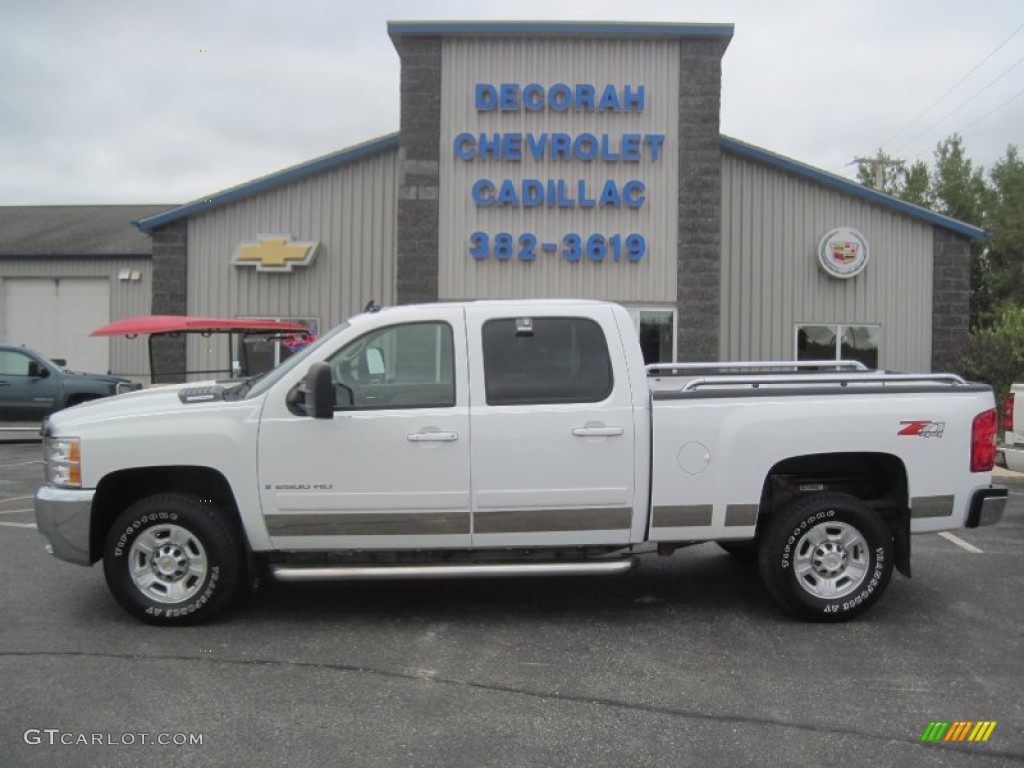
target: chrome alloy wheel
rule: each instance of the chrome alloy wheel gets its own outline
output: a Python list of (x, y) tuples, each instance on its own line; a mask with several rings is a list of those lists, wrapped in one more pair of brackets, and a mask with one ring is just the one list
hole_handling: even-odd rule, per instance
[(845, 597), (859, 588), (866, 578), (870, 563), (869, 548), (863, 535), (855, 528), (844, 522), (827, 522), (816, 525), (805, 533), (796, 544), (793, 563), (794, 571), (797, 581), (803, 589), (814, 597), (829, 600)]
[(185, 528), (171, 524), (159, 524), (140, 532), (129, 551), (129, 570), (132, 581), (139, 590), (149, 598), (160, 603), (173, 604), (185, 601), (194, 595), (204, 584), (208, 570), (208, 561), (205, 549), (195, 535)]

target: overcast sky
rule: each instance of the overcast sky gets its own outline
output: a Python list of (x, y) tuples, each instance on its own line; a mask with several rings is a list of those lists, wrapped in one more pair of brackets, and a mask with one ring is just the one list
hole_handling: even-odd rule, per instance
[[(712, 0), (616, 0), (520, 0), (516, 3), (292, 0), (3, 0), (0, 10), (0, 205), (186, 202), (306, 160), (396, 131), (399, 119), (399, 58), (386, 32), (387, 20), (531, 19), (733, 23), (736, 31), (723, 60), (722, 133), (827, 170), (852, 176), (851, 158), (882, 148), (900, 158), (930, 160), (936, 143), (956, 130), (963, 134), (970, 158), (987, 167), (1004, 154), (1008, 144), (1024, 145), (1024, 7), (1019, 0)], [(962, 84), (957, 82), (991, 54)]]

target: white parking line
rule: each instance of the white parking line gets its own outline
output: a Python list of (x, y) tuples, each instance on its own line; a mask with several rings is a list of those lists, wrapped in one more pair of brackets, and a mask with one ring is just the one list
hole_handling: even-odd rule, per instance
[(0, 515), (10, 514), (27, 513), (35, 511), (30, 508), (25, 509), (3, 510), (0, 510)]
[(980, 554), (984, 552), (973, 545), (946, 531), (938, 532), (938, 535), (967, 551), (971, 553)]
[(43, 460), (39, 459), (41, 460), (36, 460), (20, 462), (4, 464), (0, 464), (0, 468), (2, 468), (31, 465), (43, 463)]
[(29, 500), (35, 498), (32, 496), (23, 496), (19, 497), (13, 497), (5, 499), (0, 499), (0, 504), (8, 503), (9, 502)]
[(28, 528), (33, 529), (37, 528), (35, 523), (27, 523), (5, 522), (0, 521), (0, 526), (7, 527)]

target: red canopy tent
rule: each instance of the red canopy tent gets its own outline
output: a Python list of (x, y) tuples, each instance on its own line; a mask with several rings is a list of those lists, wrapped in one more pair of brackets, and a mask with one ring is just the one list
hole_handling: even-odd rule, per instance
[[(303, 337), (312, 340), (312, 332), (305, 324), (275, 320), (238, 318), (216, 318), (175, 315), (148, 315), (122, 319), (103, 326), (93, 331), (89, 336), (124, 336), (134, 338), (142, 334), (149, 335), (150, 375), (155, 382), (156, 376), (183, 375), (190, 373), (232, 373), (232, 369), (222, 369), (156, 373), (154, 362), (153, 338), (158, 337), (176, 337), (182, 334), (197, 334), (209, 336), (215, 333), (239, 334), (243, 337), (255, 335), (270, 338)], [(244, 342), (240, 347), (244, 374), (246, 367)]]

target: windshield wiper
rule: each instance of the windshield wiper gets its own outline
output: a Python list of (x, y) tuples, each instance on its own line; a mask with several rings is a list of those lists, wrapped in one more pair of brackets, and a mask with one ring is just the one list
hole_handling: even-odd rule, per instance
[(239, 400), (245, 397), (257, 381), (264, 377), (269, 372), (264, 372), (249, 377), (245, 379), (238, 385), (224, 392), (224, 400)]

